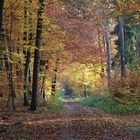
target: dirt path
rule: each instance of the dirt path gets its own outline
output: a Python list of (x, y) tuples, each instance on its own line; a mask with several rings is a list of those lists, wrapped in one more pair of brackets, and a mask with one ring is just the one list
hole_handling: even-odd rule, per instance
[[(140, 140), (137, 136), (135, 136), (129, 132), (125, 126), (129, 125), (129, 119), (127, 123), (124, 117), (119, 117), (113, 116), (106, 114), (95, 108), (88, 107), (84, 107), (76, 103), (71, 99), (65, 99), (64, 102), (64, 108), (62, 111), (57, 113), (53, 112), (49, 112), (48, 114), (44, 114), (28, 112), (19, 112), (15, 114), (14, 115), (13, 113), (11, 118), (7, 120), (1, 120), (0, 123), (0, 140), (22, 140), (20, 139), (27, 140)], [(5, 129), (1, 128), (2, 125), (4, 125)], [(137, 124), (140, 124), (140, 122), (137, 122)], [(131, 117), (130, 120), (132, 119)]]
[(63, 140), (68, 140), (66, 139), (73, 140), (86, 140), (90, 139), (94, 140), (129, 140), (140, 139), (136, 137), (135, 137), (127, 131), (127, 130), (121, 123), (119, 119), (119, 118), (111, 116), (100, 111), (99, 109), (95, 108), (88, 107), (84, 107), (74, 102), (73, 100), (69, 99), (65, 99), (64, 102), (64, 112), (63, 117), (65, 116), (67, 119), (65, 123), (65, 128), (63, 132), (63, 136), (60, 138)]

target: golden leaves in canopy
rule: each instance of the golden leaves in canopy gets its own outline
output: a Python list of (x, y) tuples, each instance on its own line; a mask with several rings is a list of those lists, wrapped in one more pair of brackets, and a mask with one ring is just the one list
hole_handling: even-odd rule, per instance
[(114, 5), (114, 11), (112, 15), (112, 16), (116, 18), (121, 16), (126, 17), (128, 17), (125, 19), (129, 19), (129, 18), (131, 19), (129, 23), (127, 24), (131, 26), (139, 25), (140, 23), (140, 19), (139, 21), (140, 17), (140, 2), (137, 0), (126, 0), (128, 1), (124, 0), (118, 0), (118, 1), (113, 3)]

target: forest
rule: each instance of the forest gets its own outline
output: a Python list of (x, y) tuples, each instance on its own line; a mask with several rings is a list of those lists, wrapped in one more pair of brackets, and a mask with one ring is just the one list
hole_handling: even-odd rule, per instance
[(0, 0), (0, 93), (0, 140), (140, 140), (140, 0), (21, 0)]

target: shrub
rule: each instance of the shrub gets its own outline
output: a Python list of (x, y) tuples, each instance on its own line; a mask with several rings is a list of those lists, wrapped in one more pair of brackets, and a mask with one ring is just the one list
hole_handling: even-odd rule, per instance
[(98, 108), (105, 112), (113, 114), (123, 114), (131, 112), (131, 113), (134, 112), (138, 112), (138, 113), (140, 112), (140, 108), (139, 104), (135, 104), (132, 102), (127, 103), (129, 104), (123, 104), (115, 100), (110, 97), (98, 96), (93, 96), (95, 97), (91, 97), (79, 100), (80, 103), (85, 106), (97, 107)]
[(125, 104), (126, 103), (131, 102), (129, 101), (135, 102), (136, 102), (136, 103), (140, 101), (140, 75), (139, 77), (140, 73), (140, 70), (136, 70), (138, 71), (132, 72), (128, 74), (124, 77), (122, 78), (118, 78), (114, 77), (112, 81), (112, 86), (110, 90), (112, 95), (114, 99), (120, 102)]
[(129, 131), (135, 134), (140, 135), (140, 127), (131, 127), (130, 126)]
[(55, 96), (51, 95), (47, 100), (44, 100), (40, 103), (40, 107), (48, 107), (46, 108), (51, 109), (55, 111), (60, 111), (63, 107), (63, 95), (61, 94), (56, 94)]

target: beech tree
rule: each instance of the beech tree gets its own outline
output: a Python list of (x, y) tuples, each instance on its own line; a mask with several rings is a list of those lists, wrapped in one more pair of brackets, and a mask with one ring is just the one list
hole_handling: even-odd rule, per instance
[(39, 70), (40, 56), (40, 47), (41, 43), (42, 31), (43, 15), (44, 11), (44, 0), (39, 0), (39, 8), (37, 18), (37, 24), (36, 39), (35, 44), (34, 59), (33, 75), (32, 91), (32, 96), (30, 110), (34, 111), (34, 110), (38, 109), (36, 108), (37, 106), (38, 87)]
[[(29, 74), (30, 67), (31, 53), (32, 42), (33, 38), (33, 32), (32, 17), (33, 19), (32, 14), (33, 16), (31, 9), (32, 4), (32, 0), (27, 1), (25, 0), (24, 5), (24, 23), (25, 21), (24, 26), (25, 26), (24, 29), (25, 30), (24, 35), (24, 39), (26, 44), (24, 44), (30, 46), (26, 49), (28, 50), (24, 50), (25, 58), (25, 63), (24, 78), (24, 106), (29, 106), (29, 80), (30, 74), (29, 76), (30, 72)], [(29, 28), (28, 26), (29, 23)]]
[(121, 61), (121, 77), (125, 76), (125, 54), (124, 50), (125, 46), (124, 39), (124, 32), (123, 23), (123, 19), (121, 16), (119, 19), (119, 33), (120, 47)]
[(136, 33), (136, 55), (137, 63), (140, 64), (140, 34), (139, 29), (140, 27), (135, 28), (139, 31), (137, 32)]
[(111, 86), (111, 62), (110, 49), (110, 44), (108, 31), (108, 27), (107, 24), (104, 28), (105, 38), (106, 42), (106, 46), (107, 58), (107, 66), (108, 80), (108, 84), (110, 88)]
[(51, 94), (54, 95), (56, 94), (56, 89), (57, 75), (59, 63), (59, 58), (57, 58), (55, 62), (55, 66), (53, 72), (54, 70), (54, 75), (52, 79), (52, 85)]
[(3, 22), (3, 12), (4, 0), (1, 0), (0, 3), (1, 3), (0, 6), (0, 34), (1, 36)]

